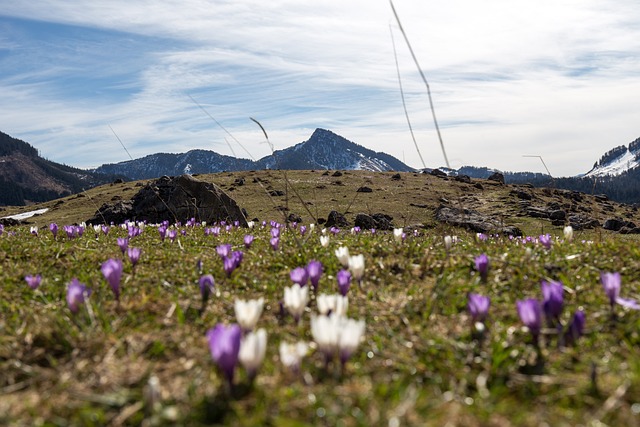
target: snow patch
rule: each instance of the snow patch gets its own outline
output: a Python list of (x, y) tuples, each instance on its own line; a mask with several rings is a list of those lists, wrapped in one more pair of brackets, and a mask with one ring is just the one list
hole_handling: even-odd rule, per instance
[(192, 165), (191, 164), (187, 164), (184, 168), (183, 173), (186, 174), (191, 174)]
[(44, 208), (42, 209), (36, 210), (22, 213), (4, 217), (1, 218), (4, 219), (9, 219), (18, 220), (18, 221), (30, 218), (37, 215), (41, 215), (45, 213), (50, 209), (48, 208)]
[(617, 176), (630, 169), (634, 168), (640, 164), (635, 158), (635, 154), (628, 150), (627, 150), (625, 154), (602, 166), (597, 166), (584, 176), (589, 177)]

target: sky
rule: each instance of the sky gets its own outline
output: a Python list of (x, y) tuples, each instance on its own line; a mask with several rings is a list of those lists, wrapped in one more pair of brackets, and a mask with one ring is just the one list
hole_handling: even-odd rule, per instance
[[(445, 166), (425, 86), (398, 27), (388, 0), (269, 0), (107, 0), (91, 2), (60, 0), (0, 1), (0, 131), (30, 143), (47, 159), (85, 169), (160, 152), (182, 153), (194, 149), (208, 149), (223, 154), (258, 159), (270, 153), (270, 147), (253, 117), (263, 125), (275, 149), (282, 149), (307, 140), (315, 128), (328, 129), (367, 148), (391, 154), (414, 168), (423, 167), (407, 125), (399, 84), (396, 57), (408, 115), (426, 167)], [(636, 0), (450, 0), (446, 2), (394, 0), (395, 8), (430, 88), (441, 135), (451, 167), (484, 166), (505, 171), (545, 172), (541, 157), (553, 176), (571, 176), (587, 172), (605, 151), (640, 138), (640, 3)]]

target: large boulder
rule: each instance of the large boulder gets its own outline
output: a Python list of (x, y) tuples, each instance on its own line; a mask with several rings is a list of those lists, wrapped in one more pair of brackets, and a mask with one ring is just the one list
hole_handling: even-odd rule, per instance
[(471, 231), (483, 233), (497, 233), (505, 235), (522, 236), (522, 232), (518, 227), (505, 225), (499, 220), (480, 213), (474, 210), (466, 209), (460, 209), (441, 205), (436, 211), (436, 220), (452, 225), (465, 228)]
[(93, 224), (104, 223), (121, 223), (127, 220), (146, 221), (150, 223), (159, 223), (166, 220), (173, 222), (185, 222), (192, 218), (210, 223), (224, 220), (229, 222), (238, 221), (242, 227), (247, 225), (246, 219), (242, 211), (235, 201), (216, 185), (199, 180), (189, 175), (183, 175), (176, 177), (164, 177), (148, 183), (131, 200), (104, 204), (88, 222)]

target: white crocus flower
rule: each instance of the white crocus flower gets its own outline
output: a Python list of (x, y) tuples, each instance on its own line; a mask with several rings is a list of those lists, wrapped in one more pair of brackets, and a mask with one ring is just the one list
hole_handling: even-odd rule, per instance
[(317, 298), (317, 302), (318, 310), (321, 314), (326, 315), (330, 313), (335, 314), (339, 316), (344, 316), (347, 314), (348, 306), (348, 297), (337, 294), (328, 295), (326, 294), (320, 294)]
[(347, 264), (353, 278), (357, 280), (360, 283), (364, 274), (364, 268), (365, 270), (364, 261), (364, 256), (361, 254), (359, 255), (352, 256), (348, 258), (348, 262)]
[(333, 314), (329, 316), (322, 315), (316, 316), (312, 315), (311, 322), (311, 333), (319, 349), (325, 356), (327, 364), (338, 352), (342, 364), (346, 363), (361, 342), (365, 329), (365, 323), (362, 319), (358, 321)]
[(255, 222), (253, 221), (249, 221), (248, 220), (247, 225), (249, 229), (253, 229), (255, 225)]
[(340, 329), (340, 316), (334, 315), (326, 316), (328, 315), (311, 315), (311, 334), (319, 349), (325, 356), (327, 364), (333, 357), (338, 349)]
[(288, 369), (294, 371), (298, 371), (300, 367), (302, 358), (307, 354), (309, 347), (307, 343), (303, 342), (299, 342), (294, 344), (290, 344), (285, 342), (281, 342), (279, 348), (279, 352), (281, 363)]
[(236, 299), (234, 304), (235, 314), (238, 322), (244, 331), (254, 330), (263, 310), (264, 299), (262, 297), (256, 300), (246, 300)]
[(247, 372), (250, 378), (254, 378), (259, 368), (262, 364), (266, 353), (267, 341), (267, 335), (265, 329), (261, 328), (254, 332), (248, 333), (242, 340), (239, 352), (239, 360), (240, 362)]
[(93, 225), (93, 229), (96, 234), (97, 234), (101, 232), (101, 225)]
[(328, 235), (322, 235), (321, 237), (320, 235), (320, 240), (321, 246), (327, 248), (329, 244), (330, 238)]
[(444, 236), (444, 245), (447, 252), (449, 252), (451, 249), (453, 244), (453, 240), (452, 236), (448, 235)]
[(296, 321), (299, 321), (309, 301), (309, 287), (307, 286), (302, 287), (297, 283), (289, 287), (285, 287), (284, 294), (284, 305), (288, 312), (293, 315)]
[(312, 232), (315, 230), (315, 223), (310, 223), (309, 226), (309, 231)]
[(335, 254), (339, 261), (342, 265), (345, 268), (349, 266), (349, 251), (348, 247), (341, 246), (343, 247), (340, 247), (335, 250)]
[(401, 242), (402, 240), (402, 236), (404, 231), (403, 228), (394, 228), (393, 231), (393, 235), (396, 242)]
[(571, 225), (564, 227), (564, 229), (563, 230), (565, 239), (570, 242), (573, 240), (574, 231)]
[(365, 324), (364, 320), (357, 321), (353, 319), (343, 318), (341, 324), (338, 345), (340, 353), (340, 359), (343, 365), (350, 358), (357, 348), (364, 334), (365, 328)]

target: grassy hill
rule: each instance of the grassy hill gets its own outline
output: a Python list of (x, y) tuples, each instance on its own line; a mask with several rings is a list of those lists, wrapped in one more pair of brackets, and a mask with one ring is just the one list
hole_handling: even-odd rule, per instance
[[(521, 215), (521, 199), (513, 190), (528, 191), (533, 206), (564, 205), (603, 221), (612, 216), (638, 222), (637, 213), (629, 207), (586, 196), (573, 200), (559, 190), (506, 186), (483, 180), (464, 183), (421, 174), (342, 172), (341, 176), (309, 171), (290, 172), (264, 171), (199, 176), (223, 187), (252, 217), (268, 221), (251, 229), (225, 228), (204, 232), (214, 225), (178, 226), (176, 240), (161, 239), (157, 227), (147, 226), (140, 234), (114, 226), (106, 234), (88, 227), (82, 236), (68, 238), (61, 227), (91, 217), (100, 204), (118, 198), (128, 199), (139, 189), (137, 182), (108, 185), (30, 208), (50, 207), (49, 213), (31, 219), (32, 224), (4, 228), (0, 238), (0, 423), (8, 425), (334, 425), (357, 426), (388, 425), (638, 425), (640, 394), (640, 364), (638, 360), (640, 312), (609, 301), (600, 282), (600, 272), (621, 272), (621, 298), (640, 300), (640, 252), (636, 238), (600, 229), (575, 233), (571, 242), (547, 220)], [(318, 312), (318, 295), (338, 292), (337, 275), (343, 268), (334, 252), (342, 246), (365, 258), (362, 282), (353, 281), (348, 292), (348, 317), (366, 322), (363, 338), (344, 366), (335, 357), (329, 364), (309, 326)], [(231, 388), (212, 358), (206, 332), (218, 324), (235, 324), (234, 300), (264, 298), (264, 309), (256, 326), (267, 332), (266, 355), (254, 381), (238, 366)], [(271, 220), (283, 222), (282, 212), (299, 214), (306, 226), (335, 209), (351, 220), (357, 212), (390, 214), (397, 226), (421, 225), (407, 230), (404, 240), (389, 232), (327, 232), (328, 246), (320, 244), (321, 226), (305, 229), (280, 227), (278, 247), (273, 249)], [(441, 203), (480, 211), (520, 227), (529, 238), (489, 237), (481, 240), (473, 233), (436, 222), (433, 213)], [(563, 302), (558, 317), (541, 320), (541, 330), (536, 340), (515, 310), (517, 302), (532, 297), (542, 302), (541, 280), (563, 282)], [(323, 272), (299, 323), (280, 306), (293, 269), (307, 265), (312, 259), (323, 263)], [(467, 310), (469, 292), (488, 296), (491, 302), (482, 334)], [(280, 343), (310, 343), (298, 371), (285, 368), (279, 350)], [(109, 258), (123, 260), (119, 303), (100, 269)], [(92, 290), (74, 314), (66, 301), (68, 285), (75, 278)], [(244, 254), (240, 265), (229, 274), (216, 248), (225, 243)], [(204, 309), (198, 283), (203, 274), (212, 274), (216, 286)], [(116, 240), (129, 236), (129, 245), (143, 252), (135, 268)], [(568, 334), (576, 310), (584, 312), (587, 320), (581, 336)], [(480, 271), (475, 259), (483, 253), (490, 261), (485, 275)], [(25, 275), (42, 275), (38, 289), (27, 286)], [(53, 221), (61, 226), (56, 239), (46, 227)], [(445, 245), (445, 235), (458, 235), (450, 248)], [(255, 236), (250, 248), (243, 243), (246, 234)], [(284, 196), (268, 196), (270, 190), (283, 190)], [(356, 192), (362, 185), (373, 189), (370, 193)], [(9, 208), (3, 214), (15, 213), (25, 208)], [(37, 236), (30, 232), (33, 224), (40, 226)], [(538, 236), (550, 231), (549, 243)]]

